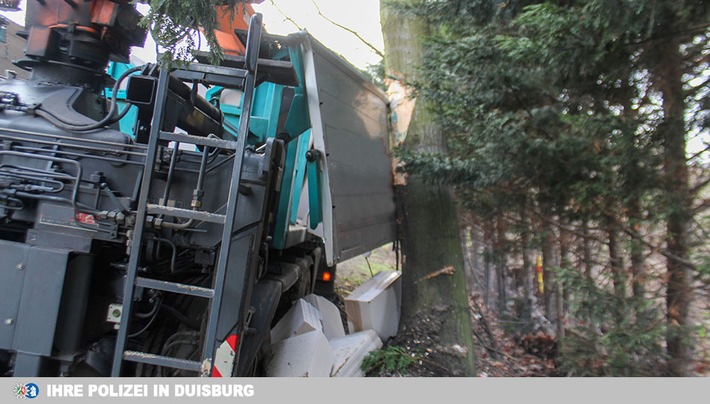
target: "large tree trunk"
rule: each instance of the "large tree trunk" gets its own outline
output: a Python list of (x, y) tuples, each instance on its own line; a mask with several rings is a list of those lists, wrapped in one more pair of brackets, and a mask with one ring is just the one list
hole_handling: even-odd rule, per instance
[[(456, 206), (450, 188), (435, 186), (423, 182), (419, 177), (411, 175), (399, 193), (404, 211), (404, 220), (402, 224), (403, 282), (402, 326), (406, 327), (416, 320), (417, 315), (436, 315), (441, 321), (441, 328), (437, 332), (440, 344), (446, 346), (458, 345), (465, 348), (465, 355), (451, 356), (451, 361), (445, 365), (456, 375), (470, 376), (475, 374), (471, 322)], [(417, 73), (416, 66), (421, 64), (423, 52), (422, 41), (428, 33), (428, 24), (423, 18), (399, 14), (383, 5), (382, 10), (382, 24), (386, 50), (385, 63), (387, 75), (404, 79), (393, 86), (400, 86), (416, 79)], [(442, 131), (426, 107), (426, 100), (418, 99), (413, 110), (407, 110), (406, 105), (395, 103), (392, 113), (399, 126), (394, 128), (397, 138), (407, 135), (403, 146), (413, 151), (446, 152)], [(412, 118), (406, 126), (406, 116), (410, 113)], [(405, 104), (407, 100), (399, 99)]]

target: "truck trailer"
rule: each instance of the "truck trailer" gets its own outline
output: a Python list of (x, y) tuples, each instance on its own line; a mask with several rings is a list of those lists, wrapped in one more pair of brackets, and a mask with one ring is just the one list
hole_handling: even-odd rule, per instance
[(396, 239), (395, 212), (388, 144), (388, 104), (385, 95), (354, 67), (305, 32), (278, 37), (263, 32), (260, 14), (251, 15), (248, 29), (234, 31), (244, 54), (227, 54), (219, 65), (208, 64), (208, 54), (196, 52), (194, 62), (173, 67), (156, 64), (129, 65), (130, 47), (143, 45), (147, 32), (137, 24), (141, 17), (130, 2), (119, 0), (30, 0), (27, 4), (25, 56), (14, 64), (32, 73), (27, 81), (9, 75), (0, 81), (0, 349), (0, 372), (6, 376), (261, 376), (271, 354), (270, 330), (296, 299), (315, 291), (330, 292), (338, 263)]

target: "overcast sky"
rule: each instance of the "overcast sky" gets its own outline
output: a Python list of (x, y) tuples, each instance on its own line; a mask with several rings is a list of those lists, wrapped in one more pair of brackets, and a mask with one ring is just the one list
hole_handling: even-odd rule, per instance
[[(379, 56), (352, 34), (336, 26), (319, 15), (312, 0), (273, 0), (278, 8), (273, 6), (271, 0), (263, 0), (263, 3), (254, 6), (257, 11), (263, 14), (266, 28), (268, 32), (283, 35), (295, 32), (299, 29), (283, 15), (283, 13), (309, 32), (321, 42), (347, 59), (355, 65), (361, 68), (379, 61)], [(315, 0), (323, 14), (330, 19), (355, 31), (368, 42), (382, 51), (383, 43), (380, 26), (379, 9), (379, 0), (344, 1), (340, 0)], [(133, 54), (147, 61), (152, 61), (154, 57), (154, 44), (148, 42), (144, 49), (135, 49)], [(24, 11), (20, 12), (4, 12), (1, 14), (24, 26)], [(22, 0), (20, 8), (25, 9), (26, 0)]]

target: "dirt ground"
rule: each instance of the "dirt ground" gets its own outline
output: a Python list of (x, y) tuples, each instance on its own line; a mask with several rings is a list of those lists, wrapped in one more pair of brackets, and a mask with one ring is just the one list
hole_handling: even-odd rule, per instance
[[(498, 325), (494, 316), (472, 300), (470, 305), (472, 317), (472, 331), (475, 340), (476, 376), (481, 377), (544, 377), (557, 375), (556, 365), (548, 349), (524, 349), (518, 342), (505, 335)], [(384, 348), (395, 347), (413, 358), (412, 363), (401, 371), (385, 371), (373, 376), (388, 377), (453, 377), (464, 376), (451, 371), (447, 365), (454, 357), (462, 354), (462, 347), (443, 346), (439, 341), (438, 332), (445, 309), (441, 308), (433, 308), (428, 312), (419, 314), (411, 327), (402, 327), (398, 335), (386, 343)], [(373, 251), (368, 257), (359, 256), (338, 265), (335, 288), (337, 294), (333, 300), (341, 309), (344, 318), (343, 299), (358, 286), (375, 274), (383, 270), (396, 270), (395, 254), (390, 244)]]

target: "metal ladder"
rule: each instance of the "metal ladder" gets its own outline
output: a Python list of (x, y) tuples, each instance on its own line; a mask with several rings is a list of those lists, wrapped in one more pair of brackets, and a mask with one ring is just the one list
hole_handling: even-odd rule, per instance
[[(136, 216), (136, 223), (133, 233), (133, 241), (128, 264), (121, 319), (117, 335), (111, 376), (120, 377), (123, 363), (127, 361), (198, 372), (202, 376), (209, 376), (212, 370), (217, 342), (217, 330), (231, 240), (234, 224), (244, 153), (249, 127), (249, 122), (254, 92), (262, 27), (262, 19), (259, 13), (251, 18), (246, 48), (245, 65), (243, 69), (196, 64), (171, 72), (167, 69), (162, 69), (159, 75), (150, 135)], [(155, 166), (160, 143), (168, 141), (185, 143), (206, 147), (233, 150), (234, 155), (225, 214), (197, 210), (183, 209), (148, 203), (151, 186), (154, 180)], [(222, 226), (221, 245), (213, 270), (213, 289), (137, 276), (142, 260), (142, 247), (148, 215), (160, 215), (215, 223)], [(153, 289), (170, 293), (208, 299), (208, 318), (200, 358), (196, 361), (136, 351), (126, 350), (133, 304), (138, 289)], [(169, 82), (171, 75), (185, 82), (199, 82), (241, 89), (244, 93), (241, 118), (236, 141), (196, 136), (162, 131), (161, 127), (165, 113)]]

